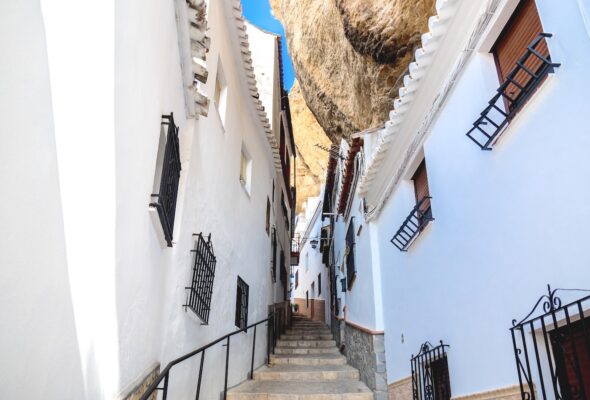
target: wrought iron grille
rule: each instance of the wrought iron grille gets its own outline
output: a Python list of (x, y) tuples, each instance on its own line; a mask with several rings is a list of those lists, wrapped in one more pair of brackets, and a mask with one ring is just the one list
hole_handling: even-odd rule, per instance
[(149, 204), (156, 209), (160, 220), (168, 247), (172, 247), (174, 222), (181, 167), (178, 134), (179, 129), (175, 124), (173, 113), (162, 116), (162, 125), (168, 126), (166, 143), (161, 173), (159, 193), (150, 195), (154, 200)]
[(590, 319), (588, 319), (590, 303), (590, 295), (564, 305), (558, 293), (590, 292), (586, 290), (574, 289), (553, 289), (548, 285), (548, 293), (539, 299), (529, 314), (519, 322), (513, 319), (511, 331), (513, 346), (522, 398), (527, 400), (544, 399), (573, 400), (590, 399)]
[(491, 150), (496, 138), (526, 102), (543, 81), (545, 77), (561, 64), (551, 62), (550, 56), (541, 54), (539, 46), (547, 38), (553, 37), (548, 33), (541, 33), (527, 48), (524, 55), (518, 60), (515, 67), (508, 75), (505, 82), (501, 84), (493, 98), (489, 101), (487, 105), (466, 135), (483, 150)]
[(396, 233), (390, 241), (395, 246), (401, 251), (405, 252), (410, 246), (413, 241), (426, 226), (430, 222), (434, 220), (430, 205), (431, 196), (426, 196), (419, 201), (402, 224)]
[(205, 239), (201, 233), (192, 235), (196, 237), (194, 250), (191, 250), (194, 254), (193, 274), (192, 275), (191, 286), (185, 288), (188, 292), (185, 309), (189, 308), (206, 324), (208, 323), (210, 310), (214, 279), (215, 273), (216, 261), (210, 235)]
[(287, 273), (285, 265), (285, 256), (283, 251), (281, 249), (280, 258), (280, 266), (279, 264), (280, 272), (280, 280), (283, 285), (285, 285), (287, 281)]
[(277, 253), (277, 245), (276, 228), (272, 227), (271, 240), (271, 271), (272, 283), (276, 282), (276, 275)]
[(450, 400), (451, 396), (450, 379), (448, 370), (448, 366), (446, 350), (449, 346), (440, 341), (440, 344), (436, 347), (427, 342), (422, 345), (417, 356), (412, 355), (411, 361), (413, 400)]
[(247, 326), (248, 316), (249, 286), (238, 275), (237, 282), (236, 305), (235, 325), (239, 328), (245, 330)]
[(354, 236), (354, 223), (352, 217), (347, 231), (346, 238), (346, 247), (347, 251), (346, 260), (346, 270), (347, 276), (348, 290), (350, 290), (352, 286), (354, 280), (356, 276), (355, 255), (354, 249), (355, 245)]

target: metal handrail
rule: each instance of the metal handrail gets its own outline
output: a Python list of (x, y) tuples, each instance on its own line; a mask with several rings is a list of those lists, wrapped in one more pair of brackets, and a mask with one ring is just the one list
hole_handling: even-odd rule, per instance
[[(145, 393), (141, 396), (140, 400), (148, 400), (155, 391), (160, 390), (163, 392), (163, 400), (167, 400), (168, 382), (171, 368), (180, 363), (201, 353), (202, 354), (200, 364), (198, 381), (197, 386), (196, 399), (199, 399), (205, 352), (209, 348), (225, 340), (226, 342), (226, 360), (223, 399), (226, 399), (227, 393), (228, 368), (229, 362), (230, 338), (239, 333), (246, 332), (249, 328), (254, 328), (250, 374), (249, 378), (252, 380), (253, 376), (256, 336), (256, 327), (263, 323), (268, 322), (269, 329), (267, 332), (267, 363), (270, 362), (271, 347), (273, 355), (276, 342), (276, 322), (277, 322), (274, 311), (265, 319), (252, 324), (243, 329), (238, 330), (225, 335), (207, 344), (168, 363), (152, 384), (148, 388)], [(163, 380), (163, 387), (158, 387)]]

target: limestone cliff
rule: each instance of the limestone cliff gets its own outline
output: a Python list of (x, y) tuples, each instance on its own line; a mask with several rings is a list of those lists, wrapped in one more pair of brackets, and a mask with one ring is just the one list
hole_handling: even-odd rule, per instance
[[(403, 76), (423, 33), (427, 31), (427, 18), (435, 13), (435, 0), (270, 0), (274, 15), (282, 22), (286, 32), (288, 48), (305, 102), (330, 140), (336, 143), (342, 138), (356, 132), (381, 125), (387, 120)], [(308, 127), (294, 122), (294, 130), (297, 136), (296, 140), (304, 140), (311, 143), (318, 134), (307, 134)], [(310, 146), (301, 144), (300, 152), (303, 160), (314, 164), (317, 151), (312, 155), (308, 153)], [(313, 171), (311, 176), (303, 175), (312, 180), (317, 176)], [(325, 152), (321, 159), (324, 166), (327, 159)], [(293, 93), (293, 98), (298, 98), (299, 93)], [(304, 185), (299, 187), (301, 195)], [(298, 119), (296, 111), (293, 118)]]

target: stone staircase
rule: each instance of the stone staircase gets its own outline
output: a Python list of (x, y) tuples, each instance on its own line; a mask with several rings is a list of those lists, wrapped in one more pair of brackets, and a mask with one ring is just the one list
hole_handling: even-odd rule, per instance
[(254, 379), (246, 382), (228, 391), (227, 396), (228, 400), (362, 400), (373, 400), (373, 393), (366, 385), (359, 380), (359, 374), (358, 370), (346, 364), (346, 358), (340, 354), (330, 331), (327, 326), (315, 321), (299, 317), (293, 317), (293, 326), (277, 342), (275, 353), (271, 358), (270, 366), (265, 366), (254, 372)]

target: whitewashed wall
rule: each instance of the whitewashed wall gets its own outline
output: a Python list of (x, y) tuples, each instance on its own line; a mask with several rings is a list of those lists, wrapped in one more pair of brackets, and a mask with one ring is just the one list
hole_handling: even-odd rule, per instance
[(586, 183), (590, 174), (590, 160), (587, 154), (590, 138), (586, 117), (590, 109), (586, 97), (590, 87), (587, 70), (590, 59), (590, 43), (577, 2), (537, 1), (544, 29), (555, 36), (548, 41), (552, 59), (563, 64), (543, 85), (507, 129), (498, 145), (490, 152), (480, 151), (465, 135), (499, 84), (493, 58), (485, 52), (476, 53), (470, 61), (438, 118), (424, 146), (434, 221), (420, 236), (406, 254), (399, 252), (389, 241), (415, 204), (410, 170), (406, 178), (390, 198), (371, 231), (377, 233), (381, 271), (388, 378), (390, 383), (410, 375), (410, 358), (427, 339), (433, 344), (441, 339), (450, 345), (449, 364), (452, 391), (455, 396), (508, 386), (518, 383), (509, 329), (512, 319), (525, 316), (546, 289), (546, 283), (562, 288), (590, 288), (586, 226), (590, 218), (590, 210), (585, 199), (590, 195), (590, 187)]
[[(223, 126), (212, 101), (207, 119), (186, 120), (174, 2), (145, 3), (134, 1), (92, 5), (92, 17), (74, 18), (85, 2), (24, 2), (1, 5), (0, 49), (13, 56), (0, 66), (2, 73), (0, 101), (3, 107), (0, 175), (9, 189), (3, 196), (0, 221), (5, 230), (1, 249), (3, 321), (9, 329), (2, 329), (0, 345), (4, 359), (0, 371), (4, 394), (11, 398), (86, 399), (111, 399), (133, 387), (157, 361), (163, 367), (171, 360), (236, 329), (234, 325), (236, 284), (238, 274), (250, 285), (249, 323), (266, 318), (268, 305), (274, 301), (270, 272), (270, 237), (265, 230), (266, 204), (276, 174), (269, 145), (249, 95), (230, 3), (210, 2), (208, 16), (212, 46), (208, 56), (209, 80), (204, 90), (213, 99), (217, 61), (221, 60), (228, 86), (227, 117)], [(148, 207), (153, 185), (162, 115), (172, 112), (179, 127), (182, 168), (174, 233), (174, 248), (163, 247)], [(193, 233), (211, 233), (217, 261), (209, 325), (202, 325), (198, 318), (182, 309), (191, 277)], [(222, 387), (225, 348), (219, 346), (207, 352), (201, 398), (217, 398)], [(250, 363), (251, 330), (232, 337), (230, 363), (230, 387), (245, 379)], [(194, 397), (198, 359), (173, 369), (170, 397)], [(252, 158), (252, 183), (248, 194), (239, 182), (240, 154), (244, 145)], [(266, 328), (257, 331), (256, 367), (265, 359)]]

